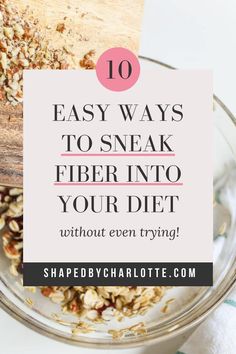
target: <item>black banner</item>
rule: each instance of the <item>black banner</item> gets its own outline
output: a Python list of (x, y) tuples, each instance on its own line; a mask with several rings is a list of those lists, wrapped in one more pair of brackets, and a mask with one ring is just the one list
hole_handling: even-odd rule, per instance
[(213, 263), (27, 263), (23, 264), (23, 274), (24, 286), (115, 286), (213, 286)]

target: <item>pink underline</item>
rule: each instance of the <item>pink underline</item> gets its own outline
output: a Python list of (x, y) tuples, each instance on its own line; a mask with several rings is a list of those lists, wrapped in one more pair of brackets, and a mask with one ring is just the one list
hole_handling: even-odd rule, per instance
[(176, 155), (173, 153), (131, 153), (89, 153), (82, 153), (78, 154), (70, 153), (62, 153), (61, 156), (64, 157), (87, 157), (85, 156), (94, 157), (99, 157), (103, 156), (107, 157), (111, 156), (112, 157), (116, 156), (117, 157), (124, 157), (122, 156), (135, 157), (173, 157)]
[(55, 182), (54, 185), (57, 186), (181, 186), (184, 184), (182, 183), (161, 183), (157, 182), (151, 183), (142, 183), (137, 182), (118, 183), (120, 182), (114, 183), (98, 182), (94, 182), (82, 183), (84, 182), (79, 183), (75, 183), (71, 182), (65, 183)]

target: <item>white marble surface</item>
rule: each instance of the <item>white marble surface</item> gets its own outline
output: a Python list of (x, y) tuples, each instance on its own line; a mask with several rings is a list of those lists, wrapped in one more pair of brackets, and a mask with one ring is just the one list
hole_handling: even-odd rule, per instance
[[(182, 0), (146, 0), (141, 49), (141, 54), (152, 58), (156, 58), (179, 68), (210, 68), (214, 70), (214, 91), (236, 115), (236, 95), (235, 91), (236, 73), (235, 65), (236, 61), (236, 23), (235, 19), (236, 11), (236, 5), (235, 0), (200, 0), (196, 1)], [(1, 353), (6, 354), (40, 354), (44, 352), (54, 354), (72, 354), (76, 353), (91, 354), (104, 353), (104, 350), (91, 350), (81, 349), (53, 341), (38, 334), (28, 329), (10, 317), (0, 309), (0, 329)], [(163, 345), (120, 351), (124, 354), (173, 354), (184, 336), (168, 343), (165, 350)]]

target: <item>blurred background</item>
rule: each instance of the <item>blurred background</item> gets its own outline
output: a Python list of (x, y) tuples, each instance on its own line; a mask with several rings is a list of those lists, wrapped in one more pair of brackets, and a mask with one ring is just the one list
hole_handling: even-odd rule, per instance
[(236, 113), (236, 96), (235, 92), (236, 72), (236, 4), (235, 0), (199, 0), (195, 1), (181, 0), (145, 0), (145, 12), (143, 24), (140, 53), (143, 55), (158, 59), (161, 61), (179, 68), (203, 68), (212, 69), (214, 74), (214, 91), (234, 113)]

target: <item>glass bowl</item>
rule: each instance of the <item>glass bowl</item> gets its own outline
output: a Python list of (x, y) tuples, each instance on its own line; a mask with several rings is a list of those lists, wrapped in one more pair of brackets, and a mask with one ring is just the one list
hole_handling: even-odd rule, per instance
[[(201, 322), (212, 311), (216, 308), (232, 288), (236, 280), (236, 219), (236, 120), (226, 107), (218, 98), (214, 96), (214, 187), (215, 199), (213, 204), (214, 212), (214, 285), (210, 287), (177, 287), (169, 288), (161, 301), (148, 311), (145, 315), (127, 318), (120, 322), (114, 319), (100, 324), (88, 323), (93, 330), (88, 333), (75, 333), (74, 328), (79, 319), (71, 315), (62, 314), (60, 305), (54, 304), (47, 298), (43, 297), (38, 289), (34, 294), (22, 287), (20, 277), (15, 277), (9, 273), (9, 261), (4, 255), (0, 246), (0, 306), (15, 318), (27, 326), (44, 335), (63, 342), (80, 346), (96, 348), (126, 348), (138, 346), (153, 342), (160, 342), (186, 332)], [(127, 328), (141, 323), (145, 323), (146, 332), (141, 332), (126, 331), (123, 337), (114, 339), (107, 331), (112, 329), (118, 330)], [(140, 57), (141, 67), (154, 68), (161, 70), (168, 70), (172, 68), (155, 60)], [(168, 311), (163, 311), (169, 299), (174, 299), (168, 307)], [(196, 222), (200, 222), (196, 216)]]

